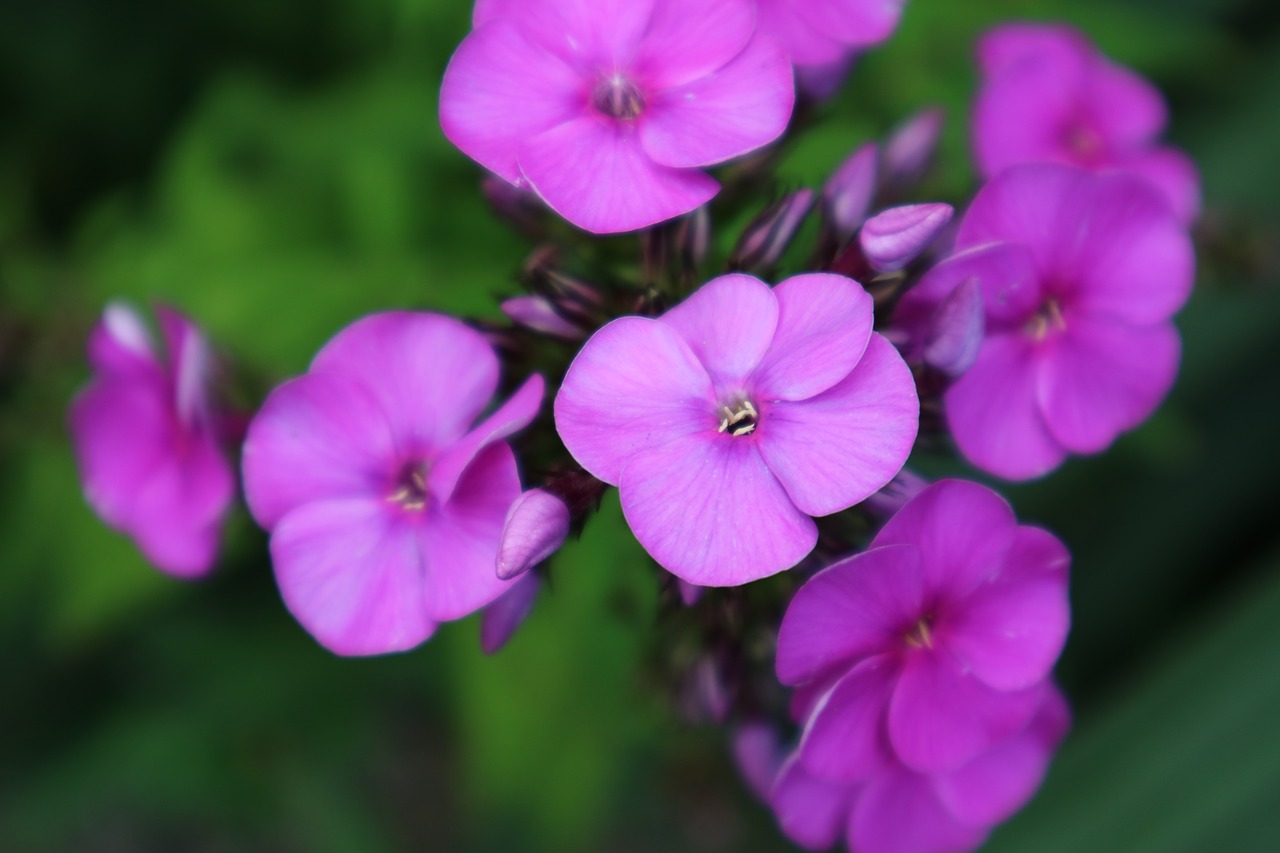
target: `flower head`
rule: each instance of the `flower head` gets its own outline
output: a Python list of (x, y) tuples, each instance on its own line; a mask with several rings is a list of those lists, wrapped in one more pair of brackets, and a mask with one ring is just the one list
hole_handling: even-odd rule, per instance
[(886, 40), (897, 26), (905, 0), (757, 0), (759, 29), (776, 37), (787, 51), (796, 67), (801, 87), (813, 97), (826, 97), (833, 93), (856, 54)]
[(929, 273), (898, 305), (902, 316), (928, 317), (967, 279), (976, 279), (981, 289), (986, 334), (972, 367), (946, 391), (946, 417), (959, 449), (974, 465), (1013, 480), (1038, 476), (1058, 466), (1069, 453), (1096, 453), (1108, 447), (1120, 433), (1144, 422), (1171, 388), (1180, 359), (1180, 338), (1170, 319), (1188, 297), (1195, 271), (1191, 240), (1156, 191), (1142, 179), (1120, 172), (1097, 175), (1068, 166), (1043, 164), (1012, 167), (980, 190), (960, 226), (953, 255)]
[(659, 563), (685, 581), (706, 586), (738, 585), (792, 567), (812, 550), (818, 533), (810, 516), (828, 515), (863, 500), (888, 482), (906, 461), (918, 428), (918, 402), (911, 374), (892, 346), (872, 330), (872, 299), (855, 280), (829, 274), (796, 275), (772, 288), (752, 276), (733, 274), (714, 279), (660, 318), (625, 317), (607, 324), (588, 341), (571, 366), (555, 402), (556, 428), (572, 456), (595, 477), (619, 487), (623, 511), (638, 540)]
[(789, 120), (794, 102), (793, 74), (785, 53), (768, 38), (757, 34), (751, 0), (479, 0), (475, 7), (473, 32), (462, 42), (444, 74), (439, 113), (445, 135), (466, 154), (511, 183), (529, 185), (559, 214), (585, 230), (602, 233), (634, 230), (686, 213), (714, 197), (719, 185), (700, 169), (750, 152), (778, 138)]
[(70, 424), (84, 489), (89, 503), (107, 524), (128, 534), (152, 563), (170, 574), (190, 578), (209, 571), (216, 555), (221, 524), (233, 499), (235, 484), (232, 469), (222, 450), (219, 417), (210, 396), (213, 362), (203, 334), (183, 314), (159, 305), (156, 310), (168, 356), (162, 358), (140, 316), (122, 304), (109, 305), (89, 338), (89, 358), (96, 375), (71, 406)]
[(1199, 207), (1199, 182), (1195, 166), (1184, 153), (1157, 143), (1166, 122), (1166, 108), (1160, 93), (1139, 75), (1106, 59), (1086, 37), (1068, 26), (1018, 23), (997, 27), (984, 35), (978, 50), (984, 80), (976, 103), (973, 127), (976, 157), (982, 174), (989, 179), (1012, 164), (1032, 162), (1058, 162), (1096, 170), (1122, 169), (1139, 174), (1159, 188), (1182, 221), (1193, 220)]
[(947, 479), (925, 489), (896, 513), (866, 550), (815, 575), (796, 594), (783, 619), (778, 638), (777, 673), (784, 685), (808, 686), (817, 699), (808, 710), (800, 753), (808, 772), (825, 779), (850, 783), (869, 778), (898, 763), (920, 773), (950, 772), (1025, 727), (1041, 700), (1045, 681), (1061, 651), (1068, 630), (1067, 575), (1069, 556), (1059, 540), (1041, 529), (1018, 525), (1008, 504), (985, 486)]
[(510, 585), (495, 570), (506, 512), (521, 494), (514, 454), (502, 439), (526, 425), (537, 414), (543, 391), (542, 378), (533, 375), (508, 402), (475, 424), (498, 387), (498, 359), (484, 337), (455, 319), (435, 314), (396, 312), (367, 316), (344, 329), (317, 354), (306, 374), (275, 388), (251, 424), (244, 450), (245, 491), (254, 518), (271, 533), (272, 562), (285, 604), (304, 627), (331, 651), (352, 656), (405, 650), (427, 639), (438, 622), (460, 618), (495, 600)]

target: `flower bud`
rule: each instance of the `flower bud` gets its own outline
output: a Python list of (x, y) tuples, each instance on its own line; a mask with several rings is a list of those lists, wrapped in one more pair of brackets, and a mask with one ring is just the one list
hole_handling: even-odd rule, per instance
[(941, 108), (933, 107), (921, 111), (908, 119), (892, 132), (885, 144), (884, 165), (886, 182), (899, 186), (911, 186), (919, 182), (931, 166), (937, 147), (945, 115)]
[(775, 265), (786, 251), (803, 223), (814, 202), (814, 191), (804, 188), (791, 193), (769, 207), (753, 220), (747, 227), (730, 257), (730, 266), (735, 269), (766, 269)]
[(977, 278), (969, 278), (956, 287), (938, 306), (930, 322), (924, 345), (923, 358), (926, 363), (952, 377), (958, 377), (969, 369), (976, 359), (985, 334), (985, 318), (982, 292)]
[(879, 154), (879, 147), (874, 143), (867, 143), (856, 150), (835, 172), (825, 185), (823, 200), (825, 213), (841, 241), (851, 236), (865, 220), (876, 191)]
[(539, 295), (528, 295), (511, 298), (501, 303), (501, 310), (516, 324), (547, 335), (568, 340), (582, 340), (585, 336), (585, 331), (559, 314), (549, 299)]
[(864, 224), (859, 233), (859, 240), (865, 256), (873, 269), (880, 273), (893, 272), (903, 268), (922, 253), (951, 219), (954, 211), (949, 204), (936, 203), (895, 207), (878, 213)]
[(562, 545), (568, 535), (570, 522), (569, 511), (564, 502), (557, 497), (541, 489), (532, 489), (523, 493), (508, 510), (501, 536), (496, 566), (497, 576), (505, 580), (518, 576), (549, 557)]
[(928, 480), (904, 468), (882, 489), (868, 498), (864, 505), (868, 511), (883, 519), (891, 518), (903, 506), (930, 484)]

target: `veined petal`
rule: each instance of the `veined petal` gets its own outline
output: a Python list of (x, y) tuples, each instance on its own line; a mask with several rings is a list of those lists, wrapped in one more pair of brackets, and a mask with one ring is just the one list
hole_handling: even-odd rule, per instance
[(675, 329), (689, 346), (719, 388), (741, 385), (762, 359), (773, 338), (778, 320), (778, 304), (771, 287), (754, 277), (742, 274), (729, 274), (712, 279), (679, 304), (660, 317), (661, 322)]
[(988, 828), (972, 826), (960, 822), (946, 809), (929, 777), (901, 770), (884, 774), (868, 785), (856, 803), (849, 827), (849, 847), (859, 853), (967, 853), (978, 848), (988, 835)]
[(656, 0), (643, 41), (639, 44), (633, 67), (649, 88), (664, 89), (682, 85), (717, 71), (743, 52), (755, 29), (755, 13), (749, 0)]
[(773, 288), (779, 307), (779, 322), (772, 342), (752, 379), (755, 391), (765, 400), (805, 400), (831, 388), (850, 374), (861, 359), (871, 335), (873, 319), (873, 300), (858, 282), (843, 276), (825, 273), (812, 273), (791, 277)]
[(623, 467), (633, 454), (700, 431), (713, 434), (717, 426), (714, 395), (710, 378), (687, 343), (670, 326), (656, 320), (626, 316), (608, 323), (589, 339), (570, 366), (554, 403), (555, 427), (570, 453), (591, 475), (616, 486), (621, 480)]
[(811, 519), (797, 509), (760, 457), (750, 437), (716, 433), (713, 428), (703, 433), (677, 436), (670, 442), (637, 452), (624, 467), (620, 485), (621, 509), (638, 541), (665, 569), (689, 582), (704, 586), (737, 586), (793, 567), (813, 549), (818, 533)]
[(719, 187), (715, 180), (698, 171), (671, 168), (654, 162), (642, 148), (635, 128), (625, 123), (593, 115), (573, 120), (526, 140), (518, 154), (521, 173), (549, 206), (574, 225), (593, 233), (615, 233), (635, 230), (685, 214), (713, 198)]
[(1132, 327), (1103, 320), (1072, 317), (1046, 357), (1040, 377), (1038, 399), (1050, 432), (1065, 448), (1078, 453), (1095, 453), (1108, 447), (1120, 433), (1142, 423), (1166, 396), (1176, 377), (1181, 348), (1178, 332), (1170, 322), (1148, 327)]
[(898, 672), (895, 660), (890, 655), (879, 655), (860, 662), (821, 699), (806, 724), (799, 750), (805, 769), (814, 775), (834, 782), (853, 783), (867, 780), (891, 766), (893, 759), (884, 740), (885, 717)]
[(709, 166), (751, 152), (777, 139), (786, 128), (794, 106), (795, 90), (792, 68), (784, 51), (773, 40), (757, 35), (744, 50), (724, 66), (676, 88), (661, 91), (652, 99), (638, 122), (641, 146), (656, 163), (677, 168)]
[(409, 649), (428, 638), (436, 626), (426, 612), (422, 592), (422, 561), (413, 528), (376, 498), (313, 501), (286, 514), (271, 534), (271, 554), (277, 581), (288, 610), (325, 647), (340, 655), (373, 655)]
[(798, 508), (811, 516), (828, 515), (862, 501), (888, 483), (906, 462), (915, 440), (919, 421), (919, 406), (914, 379), (899, 353), (882, 336), (873, 333), (859, 363), (845, 379), (826, 391), (802, 401), (775, 401), (764, 411), (756, 433), (761, 455)]

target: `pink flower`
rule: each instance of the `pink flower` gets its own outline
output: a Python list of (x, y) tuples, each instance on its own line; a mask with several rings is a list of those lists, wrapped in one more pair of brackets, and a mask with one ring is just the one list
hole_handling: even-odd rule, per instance
[(149, 561), (168, 573), (187, 579), (209, 571), (217, 552), (221, 524), (233, 500), (235, 484), (231, 466), (222, 451), (218, 417), (209, 394), (214, 362), (203, 334), (184, 315), (160, 305), (156, 309), (168, 357), (160, 356), (141, 318), (125, 305), (111, 304), (91, 333), (88, 350), (95, 377), (71, 405), (70, 426), (85, 493), (90, 505), (108, 525), (131, 536)]
[(571, 364), (555, 403), (556, 427), (571, 455), (596, 478), (619, 487), (623, 512), (641, 545), (665, 568), (686, 581), (703, 586), (736, 586), (792, 567), (810, 552), (818, 536), (812, 518), (847, 508), (874, 493), (894, 476), (908, 457), (918, 426), (918, 403), (911, 375), (893, 347), (872, 329), (872, 300), (856, 281), (832, 274), (796, 275), (772, 289), (754, 277), (736, 274), (716, 278), (660, 318), (621, 317), (596, 332)]
[(275, 388), (251, 424), (244, 450), (245, 493), (254, 518), (271, 533), (270, 548), (277, 580), (288, 609), (321, 644), (341, 655), (369, 655), (408, 649), (429, 637), (438, 622), (460, 618), (496, 600), (509, 586), (495, 571), (505, 514), (521, 493), (514, 454), (502, 439), (525, 426), (537, 413), (544, 388), (540, 376), (530, 377), (507, 403), (473, 425), (497, 389), (499, 363), (484, 337), (455, 319), (435, 314), (395, 312), (367, 316), (344, 329), (317, 354), (306, 374)]
[(847, 70), (856, 54), (886, 40), (897, 26), (905, 0), (757, 0), (758, 29), (777, 39), (787, 51), (796, 69), (801, 88), (813, 97), (824, 98), (832, 94)]
[(866, 550), (815, 575), (795, 595), (783, 619), (778, 638), (777, 673), (783, 684), (805, 687), (818, 696), (806, 720), (800, 753), (807, 772), (832, 781), (855, 782), (870, 778), (899, 763), (919, 773), (951, 772), (1025, 727), (1040, 702), (1044, 683), (1060, 653), (1068, 631), (1067, 572), (1070, 557), (1058, 539), (1041, 529), (1018, 525), (1008, 504), (985, 486), (949, 479), (926, 488), (892, 517)]
[(1108, 447), (1121, 432), (1136, 427), (1152, 413), (1174, 383), (1180, 356), (1180, 339), (1170, 319), (1188, 297), (1195, 271), (1191, 241), (1157, 192), (1143, 179), (1120, 172), (1097, 175), (1067, 166), (1045, 164), (1014, 166), (983, 187), (959, 226), (955, 255), (938, 266), (899, 303), (904, 315), (925, 316), (966, 279), (977, 278), (982, 291), (986, 334), (973, 366), (950, 387), (945, 396), (946, 417), (960, 451), (975, 465), (1010, 480), (1036, 477), (1057, 467), (1069, 453), (1096, 453)]
[(1199, 207), (1199, 180), (1195, 166), (1183, 152), (1157, 143), (1167, 121), (1166, 108), (1160, 93), (1143, 78), (1105, 58), (1087, 38), (1068, 26), (1019, 23), (996, 27), (982, 38), (978, 52), (984, 80), (977, 99), (973, 126), (975, 151), (980, 171), (989, 179), (1010, 165), (1031, 162), (1058, 162), (1096, 170), (1122, 169), (1139, 174), (1160, 188), (1182, 222), (1194, 220)]
[(445, 72), (440, 101), (440, 118), (445, 135), (467, 155), (513, 184), (527, 184), (564, 218), (594, 233), (629, 232), (691, 211), (714, 196), (719, 184), (700, 170), (752, 151), (778, 138), (789, 121), (795, 96), (791, 69), (784, 52), (767, 37), (757, 36), (751, 0), (479, 0), (475, 7), (473, 32), (462, 42)]

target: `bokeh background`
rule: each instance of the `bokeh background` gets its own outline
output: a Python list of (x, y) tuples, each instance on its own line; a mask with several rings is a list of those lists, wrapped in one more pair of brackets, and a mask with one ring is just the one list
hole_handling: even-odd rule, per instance
[[(82, 338), (107, 299), (163, 300), (190, 312), (260, 386), (298, 372), (333, 332), (364, 312), (412, 305), (488, 317), (530, 246), (504, 228), (483, 203), (474, 166), (444, 141), (435, 118), (438, 80), (467, 26), (466, 0), (5, 0), (0, 5), (0, 849), (8, 851), (735, 851), (787, 849), (769, 816), (738, 783), (718, 728), (685, 725), (646, 666), (659, 632), (651, 571), (623, 528), (614, 500), (556, 562), (556, 584), (506, 651), (491, 660), (479, 654), (475, 619), (447, 626), (416, 652), (374, 660), (340, 660), (319, 649), (282, 608), (265, 559), (265, 541), (241, 509), (232, 521), (219, 570), (205, 583), (175, 582), (149, 568), (127, 540), (98, 524), (81, 499), (64, 423), (67, 402), (86, 377)], [(1036, 802), (992, 839), (990, 851), (1274, 851), (1280, 848), (1280, 545), (1277, 525), (1280, 323), (1280, 14), (1269, 0), (910, 0), (900, 35), (868, 58), (783, 167), (787, 181), (817, 183), (850, 150), (926, 104), (944, 104), (950, 116), (933, 195), (958, 200), (970, 187), (964, 120), (975, 87), (972, 40), (986, 25), (1010, 17), (1067, 20), (1088, 31), (1110, 55), (1155, 79), (1172, 102), (1171, 138), (1200, 162), (1206, 190), (1197, 292), (1181, 316), (1186, 362), (1176, 390), (1155, 418), (1099, 458), (1073, 461), (1044, 482), (1008, 489), (1022, 517), (1052, 527), (1073, 549), (1075, 627), (1060, 671), (1078, 723)]]

